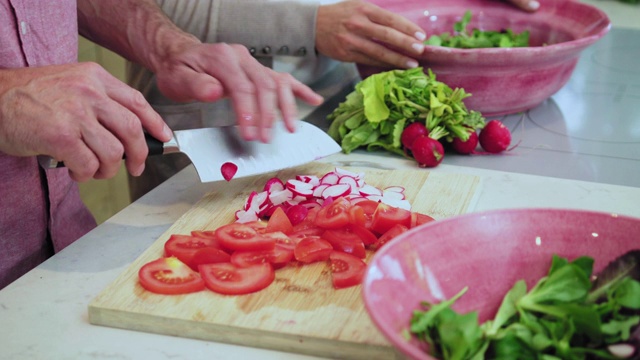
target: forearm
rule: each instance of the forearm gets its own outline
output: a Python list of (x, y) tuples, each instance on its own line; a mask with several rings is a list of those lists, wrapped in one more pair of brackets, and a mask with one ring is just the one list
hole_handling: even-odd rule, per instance
[(117, 53), (130, 60), (141, 64), (155, 72), (159, 64), (172, 53), (179, 51), (181, 47), (200, 42), (197, 38), (181, 30), (167, 17), (153, 0), (78, 0), (78, 23), (80, 34), (89, 39)]

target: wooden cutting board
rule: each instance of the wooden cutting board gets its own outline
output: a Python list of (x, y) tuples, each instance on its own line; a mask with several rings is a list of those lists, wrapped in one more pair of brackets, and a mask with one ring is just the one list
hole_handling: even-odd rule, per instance
[[(234, 212), (242, 207), (251, 191), (261, 191), (266, 180), (275, 175), (284, 181), (302, 173), (319, 176), (333, 170), (333, 166), (320, 162), (265, 175), (235, 180), (220, 185), (212, 192), (206, 195), (180, 218), (116, 279), (89, 304), (89, 323), (120, 328), (293, 352), (339, 359), (389, 359), (397, 355), (395, 351), (373, 324), (366, 311), (361, 295), (361, 286), (338, 290), (333, 289), (330, 271), (326, 262), (300, 266), (293, 265), (277, 270), (275, 282), (266, 289), (254, 294), (239, 296), (226, 296), (207, 291), (187, 295), (171, 296), (158, 295), (145, 291), (138, 283), (137, 272), (142, 265), (163, 255), (163, 245), (171, 234), (189, 234), (191, 230), (213, 229), (234, 220)], [(467, 212), (479, 184), (479, 178), (470, 175), (433, 173), (424, 169), (400, 170), (357, 169), (344, 167), (351, 171), (365, 171), (365, 182), (381, 188), (392, 185), (405, 186), (407, 199), (412, 203), (412, 210), (431, 215), (437, 220)]]

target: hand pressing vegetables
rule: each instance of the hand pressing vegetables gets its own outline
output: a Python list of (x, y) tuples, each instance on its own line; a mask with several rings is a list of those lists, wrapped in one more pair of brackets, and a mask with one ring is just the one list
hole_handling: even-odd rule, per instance
[(510, 47), (525, 47), (529, 46), (529, 31), (524, 31), (520, 33), (515, 33), (510, 29), (506, 29), (499, 31), (482, 31), (478, 29), (472, 29), (470, 33), (467, 28), (472, 16), (471, 11), (466, 11), (461, 21), (454, 24), (454, 30), (453, 34), (445, 33), (438, 35), (432, 35), (425, 41), (425, 45), (430, 45), (457, 48), (484, 48), (499, 47), (503, 48)]

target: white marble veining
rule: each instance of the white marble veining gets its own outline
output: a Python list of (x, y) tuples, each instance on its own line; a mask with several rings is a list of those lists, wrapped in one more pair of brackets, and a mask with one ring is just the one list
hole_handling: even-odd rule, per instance
[[(0, 293), (0, 359), (156, 359), (167, 360), (190, 359), (312, 359), (313, 357), (295, 354), (90, 325), (87, 318), (89, 302), (111, 282), (183, 214), (206, 193), (216, 187), (216, 183), (200, 184), (193, 168), (189, 167), (156, 189), (122, 211), (66, 249), (4, 289)], [(507, 208), (536, 207), (568, 208), (610, 212), (640, 217), (640, 188), (571, 180), (443, 164), (430, 171), (474, 174), (482, 179), (472, 211)], [(395, 168), (415, 168), (414, 162), (392, 156), (357, 152), (349, 155), (338, 154), (322, 160), (340, 165), (350, 162)], [(588, 2), (601, 7), (612, 17), (614, 26), (639, 27), (634, 21), (640, 17), (640, 6), (627, 5), (611, 0), (589, 0)]]

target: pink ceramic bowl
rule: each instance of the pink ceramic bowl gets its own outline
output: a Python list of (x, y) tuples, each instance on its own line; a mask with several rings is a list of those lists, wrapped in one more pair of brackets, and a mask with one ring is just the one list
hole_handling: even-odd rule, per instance
[(420, 301), (438, 302), (451, 297), (468, 285), (468, 290), (453, 306), (459, 312), (478, 311), (480, 323), (494, 316), (503, 297), (517, 280), (525, 279), (529, 288), (548, 272), (553, 253), (570, 259), (585, 255), (595, 258), (594, 272), (599, 271), (611, 261), (629, 250), (640, 248), (640, 219), (632, 218), (614, 214), (562, 209), (510, 209), (467, 214), (430, 223), (411, 230), (393, 240), (378, 251), (369, 263), (363, 286), (364, 301), (368, 312), (376, 326), (397, 349), (413, 359), (434, 359), (427, 354), (427, 349), (415, 340), (407, 341), (402, 332), (408, 329), (413, 310), (420, 309)]
[[(509, 28), (517, 32), (529, 30), (531, 47), (513, 48), (455, 49), (428, 45), (419, 60), (422, 67), (432, 69), (439, 80), (454, 88), (459, 87), (473, 95), (464, 101), (469, 109), (479, 111), (486, 117), (520, 112), (536, 106), (559, 90), (568, 80), (577, 63), (581, 51), (594, 43), (610, 30), (610, 21), (605, 13), (590, 5), (570, 0), (540, 0), (540, 9), (534, 13), (527, 13), (499, 0), (369, 0), (377, 5), (404, 16), (417, 24), (425, 30), (428, 36), (445, 32), (452, 32), (454, 23), (460, 20), (467, 9), (473, 13), (469, 27), (484, 30), (498, 30)], [(388, 69), (358, 64), (358, 69), (362, 78)]]

